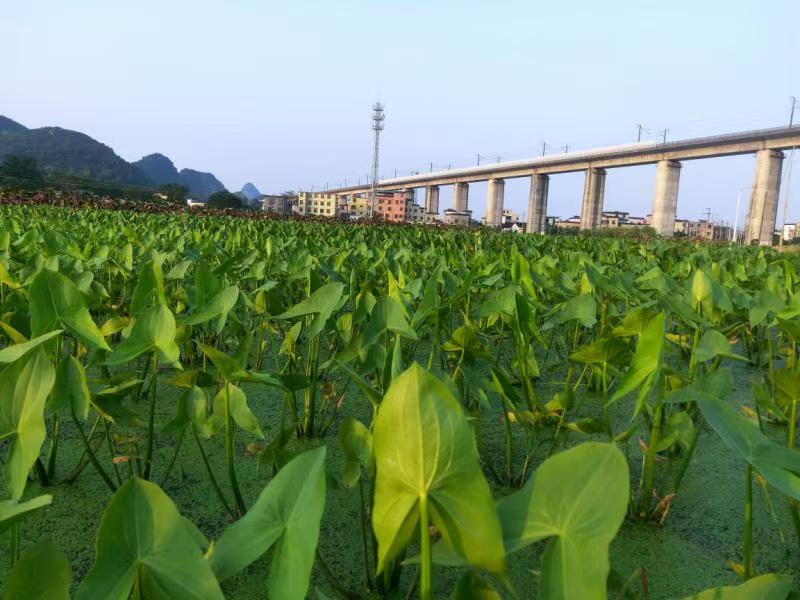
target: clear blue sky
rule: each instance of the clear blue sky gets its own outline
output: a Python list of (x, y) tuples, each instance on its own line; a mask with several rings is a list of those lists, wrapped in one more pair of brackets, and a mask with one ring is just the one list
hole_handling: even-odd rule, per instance
[[(156, 151), (169, 155), (178, 166), (213, 171), (232, 191), (251, 180), (265, 193), (316, 186), (367, 176), (371, 157), (370, 106), (377, 97), (386, 104), (386, 128), (382, 146), (382, 173), (475, 161), (475, 153), (512, 158), (538, 154), (542, 141), (575, 149), (635, 141), (635, 123), (644, 123), (654, 132), (668, 127), (673, 139), (787, 123), (790, 95), (800, 95), (800, 3), (796, 0), (752, 0), (512, 2), (437, 1), (371, 2), (140, 0), (125, 3), (96, 0), (2, 0), (0, 68), (0, 112), (29, 126), (57, 125), (83, 131), (109, 145), (128, 161)], [(737, 191), (752, 182), (753, 158), (742, 157), (685, 163), (682, 176), (678, 215), (695, 219), (706, 207), (732, 222)], [(609, 171), (605, 207), (643, 214), (650, 211), (655, 166)], [(582, 177), (577, 173), (552, 178), (549, 214), (566, 216), (579, 211)], [(516, 179), (507, 183), (506, 205), (521, 211), (526, 207), (527, 183)], [(800, 168), (795, 168), (790, 216), (800, 218)], [(474, 185), (469, 205), (482, 215), (486, 187)], [(442, 191), (442, 209), (450, 204), (450, 191)]]

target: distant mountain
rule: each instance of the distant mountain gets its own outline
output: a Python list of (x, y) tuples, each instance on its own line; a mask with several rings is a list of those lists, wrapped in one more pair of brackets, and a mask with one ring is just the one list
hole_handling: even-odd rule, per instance
[(225, 190), (225, 186), (211, 173), (198, 171), (191, 169), (182, 169), (179, 174), (179, 182), (190, 190), (190, 198), (205, 200), (215, 192)]
[(153, 182), (159, 185), (179, 182), (179, 175), (178, 171), (171, 160), (162, 154), (156, 153), (145, 156), (139, 160), (131, 163), (140, 169)]
[(194, 199), (206, 200), (214, 192), (224, 190), (224, 186), (212, 173), (202, 172), (190, 169), (183, 169), (179, 172), (169, 158), (159, 153), (155, 153), (144, 157), (133, 164), (144, 172), (150, 180), (159, 185), (174, 183), (183, 185), (189, 189), (189, 195)]
[(22, 132), (27, 131), (26, 127), (4, 116), (0, 115), (0, 134), (5, 133), (18, 133)]
[(148, 187), (163, 185), (169, 183), (178, 183), (187, 187), (192, 198), (206, 200), (212, 193), (225, 189), (224, 185), (211, 173), (187, 169), (178, 170), (169, 158), (161, 154), (151, 154), (131, 164), (120, 157), (109, 147), (82, 133), (55, 127), (30, 129), (0, 114), (0, 162), (7, 155), (29, 156), (35, 158), (40, 169), (88, 177), (97, 181), (126, 185)]
[(126, 185), (149, 185), (150, 181), (143, 172), (120, 157), (109, 147), (82, 133), (55, 127), (29, 129), (5, 117), (0, 117), (0, 160), (9, 155), (29, 156), (35, 158), (42, 169), (87, 177), (100, 181)]
[(241, 192), (249, 201), (255, 200), (263, 194), (259, 191), (253, 183), (248, 182), (242, 187)]

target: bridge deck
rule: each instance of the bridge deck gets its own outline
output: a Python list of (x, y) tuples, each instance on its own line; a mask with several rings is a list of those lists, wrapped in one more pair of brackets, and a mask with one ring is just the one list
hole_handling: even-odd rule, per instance
[[(587, 151), (555, 155), (448, 170), (382, 180), (378, 183), (378, 189), (383, 190), (422, 187), (430, 185), (450, 185), (461, 182), (467, 183), (499, 178), (504, 179), (529, 176), (535, 174), (551, 174), (581, 171), (590, 168), (613, 168), (656, 163), (663, 160), (682, 161), (754, 153), (763, 149), (783, 150), (800, 146), (800, 125), (792, 127), (772, 128), (662, 143), (646, 142), (601, 148)], [(367, 184), (326, 190), (329, 193), (355, 193), (368, 191), (371, 187)]]

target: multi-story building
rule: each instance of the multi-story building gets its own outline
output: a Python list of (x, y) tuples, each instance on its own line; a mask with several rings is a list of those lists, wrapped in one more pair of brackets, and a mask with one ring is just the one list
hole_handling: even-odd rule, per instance
[(406, 220), (406, 210), (407, 194), (404, 192), (381, 192), (376, 195), (376, 215), (386, 221), (397, 222), (402, 222)]
[(350, 219), (350, 207), (348, 202), (346, 196), (341, 195), (337, 197), (337, 216), (343, 219)]
[(472, 217), (472, 211), (459, 211), (449, 208), (444, 210), (444, 218), (443, 220), (445, 225), (450, 225), (467, 226), (471, 225)]
[(367, 195), (363, 194), (347, 194), (340, 196), (340, 212), (341, 210), (341, 203), (346, 204), (346, 211), (349, 219), (355, 220), (369, 217), (369, 200)]
[(572, 217), (565, 219), (556, 219), (554, 223), (554, 227), (559, 228), (566, 228), (579, 229), (581, 226), (581, 217), (578, 215), (573, 215)]
[(282, 195), (263, 195), (259, 198), (262, 211), (264, 211), (286, 216), (292, 213), (292, 207), (296, 200), (296, 196)]
[[(500, 226), (501, 229), (516, 230), (524, 229), (525, 225), (522, 217), (517, 213), (509, 209), (503, 209)], [(484, 216), (480, 222), (485, 226), (486, 224), (486, 216)]]
[(707, 240), (714, 240), (725, 241), (733, 239), (733, 232), (731, 227), (705, 220), (689, 221), (686, 224), (686, 236), (693, 238), (699, 238)]
[(625, 211), (603, 211), (601, 219), (601, 227), (613, 228), (618, 227), (639, 227), (647, 225), (647, 217), (642, 217), (630, 216), (630, 213)]
[(405, 221), (411, 223), (421, 223), (426, 222), (425, 209), (414, 201), (414, 197), (410, 195), (406, 197), (405, 208)]
[(794, 240), (798, 235), (798, 223), (788, 223), (783, 226), (782, 238), (785, 242)]
[(297, 198), (297, 203), (292, 209), (296, 214), (303, 215), (310, 215), (331, 217), (335, 217), (337, 213), (337, 209), (338, 199), (336, 194), (324, 192), (299, 192)]

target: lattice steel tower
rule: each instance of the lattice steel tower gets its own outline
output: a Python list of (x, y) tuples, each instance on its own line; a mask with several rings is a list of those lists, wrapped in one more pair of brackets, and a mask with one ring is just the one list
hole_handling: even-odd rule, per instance
[(379, 147), (380, 133), (384, 128), (384, 110), (383, 106), (380, 102), (376, 102), (373, 106), (373, 123), (372, 128), (374, 132), (374, 141), (371, 185), (369, 199), (369, 216), (372, 217), (375, 210), (378, 181), (379, 157)]

